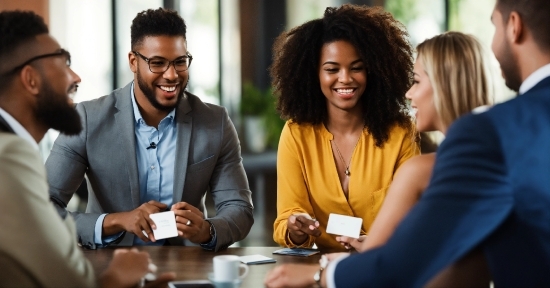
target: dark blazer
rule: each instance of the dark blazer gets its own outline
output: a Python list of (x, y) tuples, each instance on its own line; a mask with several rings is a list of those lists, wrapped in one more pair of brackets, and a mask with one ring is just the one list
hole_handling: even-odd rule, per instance
[(510, 101), (496, 106), (484, 113), (466, 116), (456, 121), (448, 131), (446, 139), (439, 148), (432, 178), (428, 187), (418, 203), (401, 223), (386, 245), (365, 253), (351, 256), (341, 261), (335, 268), (335, 281), (338, 287), (421, 287), (444, 268), (462, 258), (474, 248), (480, 248), (486, 258), (495, 286), (527, 287), (550, 286), (550, 76), (524, 94)]
[[(115, 90), (109, 95), (90, 101), (80, 103), (75, 107), (82, 117), (83, 131), (77, 136), (59, 135), (46, 162), (51, 199), (57, 205), (60, 215), (64, 213), (67, 204), (82, 181), (85, 173), (87, 175), (89, 195), (86, 213), (71, 213), (75, 219), (79, 240), (84, 247), (94, 248), (94, 229), (97, 218), (103, 213), (130, 211), (140, 206), (137, 160), (136, 155), (135, 122), (131, 98), (131, 83), (124, 88)], [(204, 197), (207, 190), (211, 192), (216, 208), (216, 216), (209, 219), (215, 227), (217, 238), (216, 250), (226, 247), (235, 242), (243, 239), (248, 234), (253, 222), (251, 193), (242, 163), (239, 141), (234, 127), (225, 108), (216, 105), (203, 103), (197, 96), (186, 93), (176, 110), (177, 140), (173, 203), (184, 201), (204, 211)], [(132, 245), (134, 234), (126, 233), (120, 245)], [(183, 238), (177, 237), (169, 239), (171, 245), (185, 245)]]

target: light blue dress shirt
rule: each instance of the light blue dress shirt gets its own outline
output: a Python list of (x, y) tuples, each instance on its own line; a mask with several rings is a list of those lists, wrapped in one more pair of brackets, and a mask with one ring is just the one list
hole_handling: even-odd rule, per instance
[[(169, 210), (173, 202), (174, 164), (175, 166), (177, 132), (175, 119), (175, 109), (170, 112), (165, 118), (161, 120), (157, 128), (147, 125), (142, 117), (136, 102), (134, 92), (134, 87), (132, 83), (131, 95), (135, 120), (136, 152), (137, 156), (139, 187), (140, 191), (140, 203), (144, 203), (153, 200), (166, 204)], [(123, 233), (104, 237), (102, 235), (102, 226), (104, 218), (108, 214), (103, 214), (96, 220), (94, 242), (102, 247), (114, 241), (120, 237)], [(134, 237), (134, 245), (163, 245), (165, 240), (158, 240), (154, 243), (150, 242), (146, 243), (137, 237)], [(147, 149), (154, 141), (156, 148)]]

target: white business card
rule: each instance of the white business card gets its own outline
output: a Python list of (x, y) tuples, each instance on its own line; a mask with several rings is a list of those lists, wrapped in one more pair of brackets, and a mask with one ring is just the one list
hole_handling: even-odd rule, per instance
[(257, 264), (272, 263), (276, 262), (276, 260), (272, 258), (257, 254), (253, 255), (241, 256), (239, 258), (242, 263), (247, 264)]
[(332, 234), (351, 237), (354, 238), (359, 238), (361, 229), (362, 221), (363, 219), (361, 218), (332, 213), (329, 216), (328, 222), (326, 230), (327, 233)]
[(153, 233), (156, 240), (168, 238), (177, 237), (178, 233), (176, 224), (174, 211), (165, 211), (167, 212), (162, 212), (149, 215), (155, 224), (157, 229), (153, 229)]

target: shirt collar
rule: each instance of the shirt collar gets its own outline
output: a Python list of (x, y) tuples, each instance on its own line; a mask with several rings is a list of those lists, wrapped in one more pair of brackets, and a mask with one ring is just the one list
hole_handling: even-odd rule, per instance
[(28, 141), (34, 148), (38, 150), (39, 148), (38, 144), (28, 131), (14, 118), (7, 112), (1, 108), (0, 109), (0, 114), (10, 126), (12, 128), (16, 135)]
[[(140, 112), (135, 99), (134, 88), (134, 82), (132, 82), (131, 91), (131, 97), (133, 108), (134, 115), (135, 119), (135, 122), (139, 124), (141, 119), (144, 122), (143, 118)], [(175, 116), (175, 109), (172, 109), (170, 112), (164, 119), (169, 118), (173, 120)]]
[(538, 69), (526, 78), (521, 85), (519, 90), (519, 94), (523, 94), (532, 88), (542, 80), (550, 76), (550, 64), (547, 64)]

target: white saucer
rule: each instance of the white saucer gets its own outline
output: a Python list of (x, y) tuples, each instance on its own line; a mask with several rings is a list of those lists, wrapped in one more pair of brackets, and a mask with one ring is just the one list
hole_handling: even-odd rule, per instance
[(215, 280), (214, 275), (213, 273), (208, 273), (208, 278), (211, 283), (217, 288), (236, 288), (240, 287), (241, 283), (242, 283), (242, 279), (238, 278), (233, 281), (226, 282), (222, 282)]

